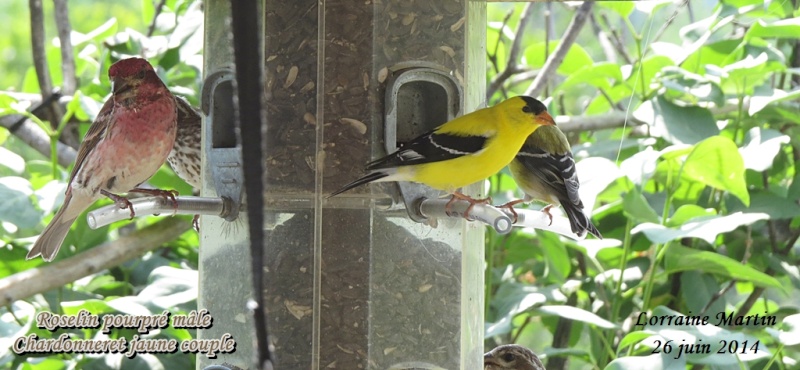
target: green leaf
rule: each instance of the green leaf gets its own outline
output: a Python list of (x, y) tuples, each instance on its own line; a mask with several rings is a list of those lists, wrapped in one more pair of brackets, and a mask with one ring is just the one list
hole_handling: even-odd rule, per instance
[(747, 54), (743, 59), (720, 68), (715, 66), (707, 65), (706, 68), (707, 75), (714, 79), (722, 88), (727, 94), (744, 95), (753, 94), (755, 88), (761, 85), (776, 72), (785, 70), (787, 68), (782, 63), (776, 62), (769, 62), (770, 58), (768, 52), (764, 51), (755, 56)]
[(744, 51), (740, 49), (741, 41), (734, 39), (731, 40), (728, 39), (719, 41), (703, 46), (693, 53), (689, 55), (680, 66), (687, 71), (703, 75), (705, 74), (707, 65), (722, 67), (738, 59), (731, 60), (731, 58), (740, 58)]
[(597, 7), (608, 9), (613, 11), (619, 14), (623, 18), (627, 18), (633, 11), (635, 6), (633, 2), (621, 1), (601, 1), (597, 3)]
[(702, 76), (689, 72), (681, 68), (668, 66), (663, 69), (659, 81), (667, 90), (668, 94), (674, 95), (693, 104), (700, 102), (711, 102), (719, 107), (725, 105), (725, 96), (721, 88), (715, 83)]
[(490, 337), (509, 333), (512, 329), (512, 320), (515, 316), (528, 310), (535, 306), (541, 305), (547, 302), (565, 302), (567, 298), (560, 290), (561, 286), (537, 287), (513, 282), (501, 284), (498, 289), (491, 304), (496, 309), (498, 321), (486, 323), (485, 337)]
[(625, 349), (630, 346), (634, 345), (651, 336), (653, 334), (643, 331), (632, 331), (625, 335), (618, 345), (617, 350), (621, 351)]
[(682, 271), (686, 271), (697, 270), (712, 274), (719, 275), (732, 279), (750, 282), (757, 286), (766, 287), (782, 288), (781, 283), (777, 279), (740, 262), (718, 253), (706, 251), (702, 251), (677, 245), (671, 245), (666, 252), (665, 265), (665, 273), (670, 274)]
[(750, 200), (744, 173), (744, 162), (732, 140), (721, 136), (712, 136), (696, 145), (694, 149), (686, 159), (683, 169), (683, 174), (687, 177), (699, 182), (717, 189), (729, 192), (740, 199), (745, 205), (749, 205)]
[(756, 37), (763, 38), (788, 38), (795, 39), (800, 38), (800, 18), (792, 18), (788, 19), (784, 19), (768, 23), (760, 19), (751, 25), (745, 36), (745, 40), (749, 40)]
[(551, 232), (540, 232), (538, 237), (547, 265), (547, 277), (554, 283), (564, 283), (569, 276), (572, 267), (569, 254), (564, 244), (556, 234)]
[[(557, 72), (564, 75), (568, 75), (574, 73), (588, 65), (592, 65), (593, 61), (591, 57), (585, 49), (576, 43), (574, 43), (567, 52), (561, 65), (558, 67)], [(552, 55), (558, 45), (558, 41), (550, 41), (548, 53), (545, 53), (545, 43), (536, 43), (526, 48), (524, 54), (526, 64), (533, 68), (541, 68), (545, 62), (545, 56)]]
[(614, 329), (618, 327), (615, 324), (604, 319), (591, 312), (573, 306), (559, 305), (548, 305), (546, 306), (542, 306), (536, 309), (539, 313), (553, 315), (569, 319), (571, 320), (584, 322), (591, 325), (606, 329)]
[(745, 146), (739, 149), (741, 156), (744, 160), (744, 164), (745, 168), (760, 172), (771, 168), (775, 157), (778, 153), (783, 145), (787, 145), (790, 141), (789, 137), (777, 131), (770, 129), (763, 129), (757, 126), (749, 130), (745, 136)]
[(6, 167), (12, 173), (15, 175), (21, 175), (25, 170), (25, 162), (24, 158), (17, 154), (9, 150), (4, 147), (0, 147), (0, 166)]
[[(787, 191), (787, 198), (795, 202), (800, 202), (800, 172), (796, 172), (792, 182)], [(800, 205), (800, 203), (797, 204)]]
[(117, 19), (112, 17), (103, 23), (103, 24), (86, 34), (82, 34), (73, 30), (73, 35), (72, 40), (75, 47), (88, 42), (95, 41), (99, 42), (106, 38), (110, 37), (116, 33), (118, 29)]
[[(661, 55), (655, 55), (644, 60), (643, 63), (635, 65), (626, 83), (633, 89), (641, 93), (642, 85), (646, 89), (650, 88), (653, 78), (666, 67), (675, 65), (671, 58)], [(642, 71), (638, 71), (641, 65)]]
[[(35, 309), (33, 305), (23, 300), (18, 300), (4, 307), (0, 307), (0, 315), (3, 319), (0, 322), (0, 352), (0, 364), (2, 364), (8, 359), (12, 358), (17, 355), (11, 349), (14, 338), (25, 336), (29, 331), (35, 321)], [(22, 320), (22, 324), (17, 323), (16, 319)]]
[(158, 63), (159, 66), (165, 70), (169, 70), (174, 67), (181, 62), (179, 50), (178, 48), (171, 48), (164, 53)]
[(653, 126), (652, 135), (663, 138), (674, 144), (694, 144), (708, 138), (719, 134), (719, 130), (716, 124), (716, 120), (708, 109), (695, 106), (681, 107), (669, 101), (659, 95), (656, 99), (642, 103), (638, 109), (633, 113), (634, 117)]
[(782, 322), (780, 329), (776, 330), (771, 328), (767, 328), (767, 331), (781, 344), (785, 346), (795, 346), (800, 344), (800, 314), (795, 314), (785, 317)]
[(787, 197), (780, 196), (767, 190), (755, 190), (751, 192), (751, 201), (749, 207), (742, 204), (731, 204), (729, 208), (730, 212), (739, 212), (762, 213), (769, 214), (771, 219), (791, 219), (800, 216), (800, 205), (797, 200), (800, 200), (800, 196), (787, 195)]
[(736, 213), (726, 216), (714, 216), (702, 217), (685, 223), (678, 228), (669, 228), (662, 225), (651, 223), (644, 223), (637, 226), (630, 232), (634, 234), (642, 232), (648, 239), (654, 243), (665, 243), (669, 241), (690, 237), (704, 239), (707, 243), (712, 244), (718, 235), (724, 233), (729, 232), (740, 226), (749, 225), (757, 221), (769, 219), (769, 215), (762, 213)]
[(605, 113), (613, 109), (609, 103), (609, 99), (616, 104), (625, 99), (629, 98), (633, 93), (632, 87), (627, 83), (616, 85), (605, 91), (605, 96), (600, 95), (596, 96), (585, 110), (585, 115), (597, 115)]
[(558, 85), (555, 91), (564, 91), (574, 86), (588, 84), (597, 88), (607, 90), (611, 88), (613, 84), (621, 82), (623, 78), (620, 66), (618, 64), (609, 62), (599, 62), (593, 65), (588, 65), (569, 75), (564, 82)]
[(683, 205), (677, 209), (673, 215), (667, 220), (667, 226), (672, 227), (677, 227), (682, 225), (692, 219), (700, 217), (715, 216), (716, 214), (713, 209), (706, 209), (694, 204), (690, 204), (686, 205)]
[(680, 283), (682, 288), (679, 293), (689, 310), (690, 316), (694, 312), (702, 312), (706, 303), (711, 301), (715, 302), (711, 306), (707, 308), (707, 312), (725, 312), (725, 303), (721, 300), (713, 298), (721, 290), (720, 285), (715, 277), (709, 274), (705, 274), (699, 271), (693, 270), (691, 271), (685, 271), (680, 274)]
[(141, 5), (142, 13), (142, 19), (145, 24), (151, 23), (155, 14), (155, 0), (142, 0), (142, 7)]
[(759, 112), (767, 106), (771, 104), (787, 101), (797, 100), (800, 96), (800, 88), (787, 93), (786, 91), (779, 89), (775, 89), (768, 85), (761, 88), (757, 88), (754, 96), (751, 97), (748, 113), (751, 116)]
[(94, 315), (98, 315), (115, 312), (116, 311), (105, 302), (97, 299), (86, 299), (88, 300), (77, 301), (63, 302), (62, 306), (64, 314), (69, 315), (77, 315), (81, 310), (85, 310)]
[(626, 215), (634, 220), (656, 223), (660, 222), (661, 217), (655, 212), (641, 193), (635, 189), (625, 194), (623, 201), (623, 208)]
[(0, 197), (3, 201), (0, 204), (0, 220), (9, 222), (20, 228), (29, 229), (38, 225), (42, 217), (41, 213), (35, 206), (32, 198), (33, 192), (32, 186), (28, 180), (21, 177), (10, 176), (0, 178)]
[(659, 9), (673, 3), (671, 0), (652, 0), (650, 1), (632, 1), (636, 9), (641, 12), (647, 14), (653, 14)]
[(764, 3), (763, 0), (724, 0), (720, 3), (732, 6), (736, 8), (742, 8), (757, 5), (761, 5)]
[(626, 159), (621, 163), (620, 168), (631, 182), (639, 186), (643, 186), (646, 184), (656, 171), (657, 161), (660, 156), (660, 153), (655, 151), (651, 146), (650, 146)]
[(151, 282), (135, 297), (129, 296), (117, 298), (108, 302), (109, 306), (126, 314), (139, 315), (147, 315), (155, 313), (161, 313), (164, 309), (168, 310), (195, 300), (197, 296), (198, 281), (197, 271), (181, 269), (167, 266), (155, 268), (150, 276)]
[[(0, 131), (0, 145), (3, 145), (6, 141), (10, 135), (9, 131), (5, 128), (1, 128)], [(2, 113), (3, 109), (1, 107), (0, 109), (0, 115), (2, 115)]]

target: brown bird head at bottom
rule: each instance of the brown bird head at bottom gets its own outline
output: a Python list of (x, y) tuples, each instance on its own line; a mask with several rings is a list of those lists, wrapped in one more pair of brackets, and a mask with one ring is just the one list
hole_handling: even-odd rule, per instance
[(545, 370), (544, 366), (538, 357), (530, 350), (522, 346), (514, 344), (510, 344), (497, 347), (484, 355), (484, 370)]

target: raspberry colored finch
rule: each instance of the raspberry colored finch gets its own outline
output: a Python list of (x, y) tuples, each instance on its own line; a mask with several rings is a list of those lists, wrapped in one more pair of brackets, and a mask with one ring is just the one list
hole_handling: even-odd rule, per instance
[(104, 196), (111, 198), (122, 208), (129, 208), (134, 216), (130, 201), (116, 194), (127, 192), (139, 192), (169, 196), (171, 192), (136, 188), (151, 177), (165, 161), (175, 142), (177, 109), (175, 99), (146, 60), (138, 58), (131, 58), (115, 62), (110, 68), (108, 74), (112, 84), (112, 95), (105, 103), (80, 145), (76, 162), (71, 173), (63, 205), (37, 240), (28, 254), (28, 259), (41, 255), (44, 260), (51, 261), (57, 253), (70, 227), (80, 214), (94, 202)]

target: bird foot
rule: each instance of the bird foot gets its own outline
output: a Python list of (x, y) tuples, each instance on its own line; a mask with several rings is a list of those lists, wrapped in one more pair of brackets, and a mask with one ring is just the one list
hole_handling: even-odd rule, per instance
[(512, 213), (513, 217), (513, 223), (517, 223), (518, 219), (518, 215), (514, 208), (512, 208), (516, 205), (525, 201), (524, 199), (518, 199), (506, 203), (497, 207), (503, 209), (503, 208), (507, 209)]
[(553, 216), (550, 212), (550, 209), (554, 208), (552, 204), (548, 204), (548, 205), (543, 208), (542, 207), (542, 212), (546, 214), (549, 218), (549, 222), (548, 226), (551, 226), (553, 221)]
[(176, 198), (179, 194), (179, 192), (175, 190), (150, 189), (139, 188), (135, 188), (129, 191), (139, 193), (140, 193), (163, 197), (165, 199), (171, 200), (175, 214), (177, 213), (178, 207), (178, 203)]
[(453, 216), (452, 207), (452, 203), (457, 199), (466, 201), (470, 203), (463, 215), (464, 218), (471, 221), (472, 220), (469, 215), (473, 207), (477, 204), (489, 204), (491, 201), (491, 197), (480, 199), (475, 199), (473, 198), (458, 192), (453, 193), (451, 198), (445, 206), (445, 211), (448, 216)]
[(133, 208), (132, 203), (125, 197), (117, 195), (101, 189), (101, 194), (102, 194), (113, 200), (120, 209), (130, 209), (130, 219), (132, 220), (135, 216), (135, 212)]

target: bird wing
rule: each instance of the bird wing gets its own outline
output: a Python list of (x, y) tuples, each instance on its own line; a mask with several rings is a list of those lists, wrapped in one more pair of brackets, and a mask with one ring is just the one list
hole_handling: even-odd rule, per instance
[(70, 185), (90, 152), (94, 149), (104, 136), (109, 127), (113, 124), (112, 119), (113, 107), (114, 101), (113, 96), (108, 98), (87, 132), (79, 148), (75, 164), (70, 174), (69, 180)]
[(551, 190), (562, 203), (566, 200), (582, 209), (583, 206), (579, 196), (579, 183), (575, 167), (575, 162), (571, 152), (567, 151), (563, 154), (559, 154), (548, 152), (538, 147), (525, 144), (515, 158), (525, 166), (529, 171), (540, 179), (542, 184)]
[(458, 135), (450, 133), (441, 133), (434, 130), (418, 137), (411, 142), (403, 144), (396, 152), (367, 164), (367, 170), (382, 169), (444, 161), (468, 155), (473, 155), (484, 149), (490, 137), (479, 135)]

